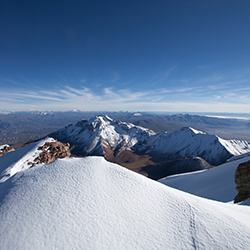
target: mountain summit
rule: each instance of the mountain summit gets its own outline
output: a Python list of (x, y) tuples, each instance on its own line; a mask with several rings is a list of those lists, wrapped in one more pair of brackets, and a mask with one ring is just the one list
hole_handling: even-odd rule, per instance
[(55, 138), (60, 138), (64, 141), (68, 140), (67, 141), (76, 147), (71, 151), (76, 154), (87, 155), (95, 155), (100, 156), (109, 154), (110, 149), (115, 154), (119, 151), (130, 150), (135, 147), (137, 147), (144, 142), (147, 142), (152, 135), (156, 134), (151, 130), (134, 125), (130, 123), (115, 121), (106, 115), (107, 116), (97, 116), (91, 119), (78, 121), (75, 125), (71, 124), (60, 130), (49, 135)]

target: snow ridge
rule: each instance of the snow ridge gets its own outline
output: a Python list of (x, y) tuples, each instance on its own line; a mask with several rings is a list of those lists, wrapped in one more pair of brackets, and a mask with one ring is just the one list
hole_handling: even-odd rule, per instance
[(34, 163), (34, 161), (39, 155), (42, 151), (37, 148), (43, 145), (47, 142), (49, 142), (56, 141), (52, 138), (47, 138), (42, 140), (38, 142), (5, 154), (0, 158), (0, 184), (2, 183), (17, 173), (25, 170), (30, 168), (32, 166), (28, 163)]

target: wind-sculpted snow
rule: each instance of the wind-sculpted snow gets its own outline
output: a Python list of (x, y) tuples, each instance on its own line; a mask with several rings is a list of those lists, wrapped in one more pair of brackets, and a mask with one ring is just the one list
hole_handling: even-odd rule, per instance
[(237, 194), (235, 180), (235, 173), (238, 166), (242, 163), (246, 162), (250, 160), (250, 156), (246, 156), (237, 160), (231, 161), (211, 169), (194, 172), (192, 173), (180, 174), (167, 177), (158, 181), (171, 187), (187, 192), (198, 196), (214, 200), (225, 202), (232, 202)]
[(107, 149), (111, 149), (114, 153), (129, 150), (133, 150), (140, 155), (144, 154), (157, 157), (166, 160), (197, 156), (202, 158), (212, 165), (219, 165), (223, 163), (232, 156), (250, 152), (250, 142), (246, 141), (232, 140), (224, 140), (215, 135), (209, 135), (204, 132), (189, 127), (173, 132), (165, 132), (157, 134), (150, 130), (136, 126), (130, 123), (115, 121), (106, 116), (98, 116), (89, 120), (84, 120), (80, 121), (74, 125), (69, 126), (50, 135), (58, 140), (68, 142), (75, 146), (73, 153), (81, 155), (103, 155), (107, 154)]
[(37, 165), (32, 168), (18, 173), (0, 185), (0, 245), (2, 250), (13, 249), (84, 249), (89, 250), (102, 249), (150, 249), (248, 249), (250, 244), (250, 212), (249, 207), (222, 203), (204, 199), (179, 191), (156, 182), (111, 163), (106, 162), (102, 157), (88, 157), (82, 159), (78, 158), (62, 159), (46, 165)]

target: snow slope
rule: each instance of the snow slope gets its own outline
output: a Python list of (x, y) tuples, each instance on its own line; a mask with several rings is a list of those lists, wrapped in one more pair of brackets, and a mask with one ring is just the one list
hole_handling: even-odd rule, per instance
[(0, 157), (0, 183), (4, 182), (5, 181), (12, 176), (18, 172), (25, 170), (31, 167), (28, 163), (31, 162), (33, 163), (35, 158), (43, 151), (37, 149), (38, 147), (43, 145), (47, 142), (50, 142), (55, 140), (52, 138), (47, 138), (22, 148), (16, 150), (11, 152), (9, 152)]
[(73, 125), (68, 126), (50, 135), (52, 137), (64, 142), (68, 142), (76, 147), (71, 153), (83, 155), (96, 155), (105, 156), (110, 149), (115, 154), (120, 151), (133, 150), (141, 155), (144, 154), (152, 156), (157, 156), (157, 159), (164, 159), (166, 160), (197, 156), (202, 158), (212, 165), (219, 165), (223, 163), (232, 156), (250, 152), (250, 142), (237, 140), (224, 140), (215, 135), (210, 135), (198, 130), (188, 127), (182, 129), (174, 132), (166, 132), (157, 134), (150, 130), (128, 123), (113, 120), (107, 116), (98, 116), (88, 120), (83, 120)]
[(221, 249), (249, 249), (250, 241), (250, 207), (222, 203), (201, 198), (179, 191), (161, 184), (114, 164), (106, 162), (102, 157), (88, 157), (86, 158), (74, 158), (57, 160), (50, 164), (38, 165), (32, 168), (18, 173), (10, 178), (0, 185), (0, 245), (2, 250), (13, 249), (132, 249)]
[(171, 187), (193, 194), (202, 197), (214, 200), (225, 202), (229, 202), (233, 201), (238, 192), (236, 190), (236, 185), (234, 181), (235, 172), (239, 164), (250, 160), (250, 155), (245, 157), (237, 160), (231, 161), (211, 169), (194, 172), (190, 173), (180, 174), (175, 175), (164, 178), (158, 181)]

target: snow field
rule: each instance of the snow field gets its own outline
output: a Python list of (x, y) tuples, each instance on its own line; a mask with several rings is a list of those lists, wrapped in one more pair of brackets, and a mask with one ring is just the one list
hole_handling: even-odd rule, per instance
[(0, 241), (1, 249), (151, 249), (248, 249), (250, 242), (250, 218), (249, 207), (221, 203), (201, 198), (179, 191), (156, 182), (112, 163), (108, 163), (101, 157), (79, 158), (61, 159), (49, 164), (35, 166), (32, 168), (18, 173), (0, 185)]
[(250, 156), (248, 156), (237, 160), (231, 161), (211, 169), (198, 171), (190, 173), (179, 174), (171, 176), (158, 180), (160, 182), (166, 185), (195, 195), (213, 200), (225, 202), (232, 202), (237, 194), (236, 187), (234, 180), (235, 173), (237, 168), (240, 163), (246, 162), (250, 160)]

